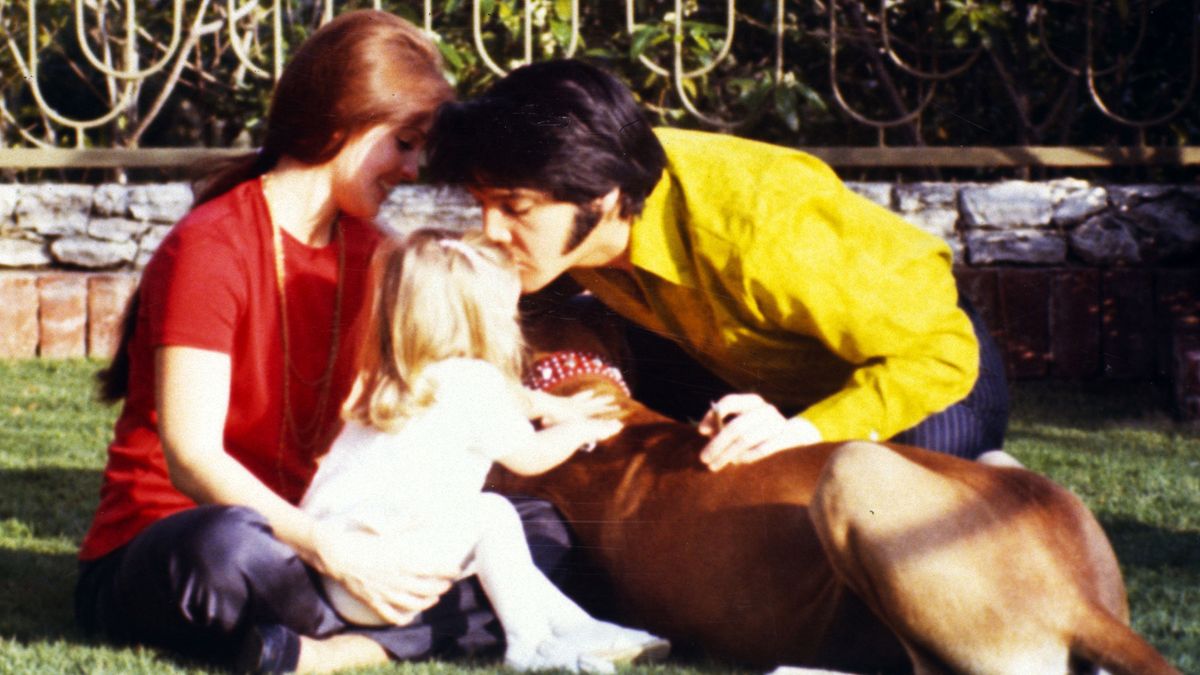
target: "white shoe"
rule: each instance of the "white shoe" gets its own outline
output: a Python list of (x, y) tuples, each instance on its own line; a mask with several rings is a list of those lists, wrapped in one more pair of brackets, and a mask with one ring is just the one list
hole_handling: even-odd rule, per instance
[(609, 661), (616, 664), (643, 663), (662, 661), (670, 652), (670, 642), (647, 632), (593, 619), (585, 622), (555, 629), (555, 637), (573, 644), (580, 654)]
[(554, 637), (549, 637), (533, 646), (517, 645), (509, 645), (505, 655), (505, 666), (520, 671), (561, 670), (577, 673), (585, 673), (597, 675), (611, 675), (616, 672), (614, 662), (578, 653), (572, 644)]
[(510, 644), (505, 656), (505, 666), (518, 670), (564, 669), (572, 672), (605, 675), (614, 674), (617, 665), (660, 661), (668, 655), (670, 648), (669, 642), (643, 631), (624, 628), (610, 623), (591, 620), (558, 630), (535, 645)]

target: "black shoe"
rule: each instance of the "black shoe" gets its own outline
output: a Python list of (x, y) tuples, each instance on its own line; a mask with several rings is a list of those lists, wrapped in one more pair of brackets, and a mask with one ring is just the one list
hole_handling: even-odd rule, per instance
[(235, 671), (239, 673), (284, 673), (296, 671), (300, 650), (300, 635), (288, 628), (278, 624), (253, 625), (248, 629), (234, 664)]

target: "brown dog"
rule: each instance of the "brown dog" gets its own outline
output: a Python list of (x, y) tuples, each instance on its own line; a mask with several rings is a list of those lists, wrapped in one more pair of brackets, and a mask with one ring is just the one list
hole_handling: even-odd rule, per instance
[[(552, 378), (552, 393), (567, 394), (586, 389), (610, 394), (620, 402), (625, 429), (613, 439), (542, 476), (524, 478), (497, 471), (491, 483), (503, 493), (537, 495), (555, 503), (611, 582), (621, 619), (720, 658), (758, 666), (788, 664), (866, 671), (911, 669), (918, 673), (1083, 673), (1101, 667), (1113, 673), (1176, 673), (1173, 667), (1130, 628), (1123, 582), (1112, 550), (1098, 523), (1078, 499), (1042, 476), (1020, 469), (990, 467), (910, 447), (871, 443), (821, 444), (778, 454), (757, 463), (710, 472), (696, 458), (706, 440), (693, 427), (663, 417), (632, 400), (607, 372), (584, 372)], [(579, 322), (556, 322), (552, 329), (533, 332), (533, 343), (601, 350), (604, 343)]]

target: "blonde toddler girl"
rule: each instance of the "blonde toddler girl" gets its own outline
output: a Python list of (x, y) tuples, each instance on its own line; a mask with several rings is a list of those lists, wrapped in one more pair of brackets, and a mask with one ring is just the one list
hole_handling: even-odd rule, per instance
[[(373, 560), (378, 567), (455, 566), (465, 575), (476, 573), (503, 626), (507, 638), (506, 665), (519, 669), (557, 668), (611, 672), (615, 661), (664, 657), (669, 644), (649, 634), (594, 620), (561, 592), (534, 566), (515, 510), (505, 498), (480, 491), (493, 461), (525, 475), (542, 473), (565, 461), (579, 448), (617, 433), (621, 422), (603, 418), (611, 403), (585, 396), (566, 399), (526, 390), (518, 384), (524, 349), (517, 313), (520, 285), (514, 268), (504, 252), (474, 233), (464, 236), (436, 230), (418, 230), (401, 241), (385, 243), (378, 254), (376, 298), (358, 378), (344, 410), (346, 425), (323, 460), (300, 506), (316, 519), (335, 526), (350, 541), (355, 533), (384, 537), (390, 556)], [(347, 620), (361, 625), (402, 624), (415, 619), (372, 600), (369, 589), (349, 589), (328, 576), (323, 581), (333, 607)], [(535, 429), (530, 418), (541, 418), (542, 429)]]

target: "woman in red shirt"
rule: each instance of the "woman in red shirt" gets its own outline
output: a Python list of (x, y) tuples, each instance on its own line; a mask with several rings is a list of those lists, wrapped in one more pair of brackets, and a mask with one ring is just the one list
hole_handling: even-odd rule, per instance
[[(112, 640), (156, 645), (254, 671), (313, 670), (477, 649), (495, 645), (497, 632), (475, 586), (461, 583), (421, 619), (402, 628), (362, 629), (340, 620), (314, 585), (314, 572), (335, 578), (383, 617), (398, 617), (428, 609), (449, 586), (457, 570), (380, 568), (372, 565), (380, 535), (328, 532), (295, 507), (340, 425), (339, 408), (352, 383), (370, 257), (380, 236), (371, 221), (393, 185), (416, 179), (418, 159), (436, 107), (451, 97), (436, 49), (413, 25), (382, 11), (343, 13), (302, 44), (275, 87), (263, 147), (217, 172), (197, 194), (197, 207), (172, 230), (145, 269), (115, 362), (101, 377), (109, 400), (125, 399), (110, 448), (97, 513), (82, 545), (75, 613), (82, 628)], [(547, 567), (565, 550), (566, 530), (544, 502), (518, 504), (542, 545)]]

